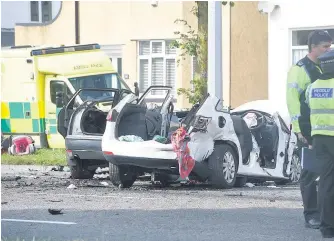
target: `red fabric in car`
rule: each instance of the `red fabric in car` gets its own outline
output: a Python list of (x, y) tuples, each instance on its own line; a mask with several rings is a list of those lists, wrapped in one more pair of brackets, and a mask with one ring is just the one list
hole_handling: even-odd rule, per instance
[(186, 143), (185, 138), (189, 136), (188, 135), (186, 131), (182, 126), (181, 128), (177, 129), (173, 134), (171, 140), (173, 147), (174, 152), (176, 152), (178, 160), (180, 177), (184, 178), (188, 177), (195, 165), (195, 161), (190, 155), (190, 153), (187, 142)]

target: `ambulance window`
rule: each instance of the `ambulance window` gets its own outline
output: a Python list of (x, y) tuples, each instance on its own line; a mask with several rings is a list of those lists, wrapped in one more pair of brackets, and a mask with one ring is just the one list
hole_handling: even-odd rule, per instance
[(51, 81), (50, 84), (50, 94), (51, 102), (55, 104), (56, 104), (56, 93), (59, 92), (63, 92), (64, 90), (64, 86), (66, 86), (66, 93), (64, 93), (64, 95), (67, 99), (66, 102), (68, 102), (71, 98), (73, 95), (71, 91), (63, 81)]

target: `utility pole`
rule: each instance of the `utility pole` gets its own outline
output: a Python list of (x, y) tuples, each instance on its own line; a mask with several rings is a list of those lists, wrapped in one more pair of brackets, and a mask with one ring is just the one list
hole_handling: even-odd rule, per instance
[(222, 80), (223, 82), (222, 75), (222, 1), (209, 1), (208, 4), (208, 74), (207, 78), (208, 92), (211, 96), (215, 96), (222, 99), (222, 92), (223, 94), (222, 85)]

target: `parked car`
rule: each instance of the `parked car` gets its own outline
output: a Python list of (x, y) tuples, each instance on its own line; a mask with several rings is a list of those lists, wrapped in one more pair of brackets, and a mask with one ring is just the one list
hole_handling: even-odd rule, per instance
[[(292, 173), (297, 172), (300, 167), (299, 157), (296, 151), (297, 136), (289, 130), (288, 118), (282, 117), (268, 101), (262, 101), (262, 104), (267, 102), (271, 109), (267, 110), (258, 102), (247, 103), (247, 108), (240, 107), (232, 111), (223, 107), (223, 102), (215, 96), (207, 95), (203, 102), (195, 105), (180, 122), (174, 121), (172, 87), (155, 86), (148, 89), (144, 95), (139, 98), (130, 93), (117, 103), (108, 113), (106, 126), (102, 139), (102, 152), (109, 164), (111, 182), (116, 186), (131, 187), (140, 173), (150, 173), (159, 181), (165, 185), (179, 180), (178, 155), (174, 152), (170, 137), (179, 126), (185, 128), (190, 137), (188, 144), (191, 156), (195, 159), (195, 165), (188, 178), (204, 182), (208, 181), (214, 186), (221, 188), (228, 188), (244, 185), (248, 177), (264, 178), (279, 181), (288, 182), (292, 177)], [(164, 92), (162, 104), (156, 104), (153, 108), (147, 104), (153, 92), (162, 95)], [(163, 143), (153, 140), (158, 135), (167, 138), (167, 142)], [(123, 136), (138, 137), (130, 141), (124, 141)]]
[[(99, 167), (107, 167), (108, 163), (102, 153), (101, 144), (102, 136), (104, 132), (106, 124), (106, 118), (109, 110), (117, 104), (123, 97), (132, 92), (127, 89), (115, 89), (109, 88), (105, 89), (89, 88), (79, 89), (68, 102), (68, 104), (61, 109), (58, 115), (58, 131), (65, 139), (67, 162), (70, 167), (72, 179), (88, 179), (93, 177), (95, 170)], [(84, 93), (97, 93), (100, 98), (87, 100), (80, 105), (76, 98), (86, 94)]]

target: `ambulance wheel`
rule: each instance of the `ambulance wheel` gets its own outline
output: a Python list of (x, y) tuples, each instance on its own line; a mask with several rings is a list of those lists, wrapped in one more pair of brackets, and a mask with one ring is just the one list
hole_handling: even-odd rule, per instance
[(211, 174), (209, 178), (210, 183), (215, 187), (228, 189), (234, 187), (235, 183), (236, 183), (238, 163), (237, 155), (235, 153), (234, 149), (230, 146), (226, 144), (215, 144), (214, 150), (210, 157), (208, 161), (209, 169), (211, 170)]
[(81, 160), (78, 160), (76, 166), (71, 166), (70, 168), (71, 174), (71, 178), (74, 179), (89, 179), (93, 178), (95, 172), (93, 171), (89, 171), (83, 164)]
[(125, 188), (129, 188), (133, 185), (137, 178), (137, 176), (129, 167), (125, 166), (120, 166), (109, 163), (109, 172), (110, 180), (114, 186)]

